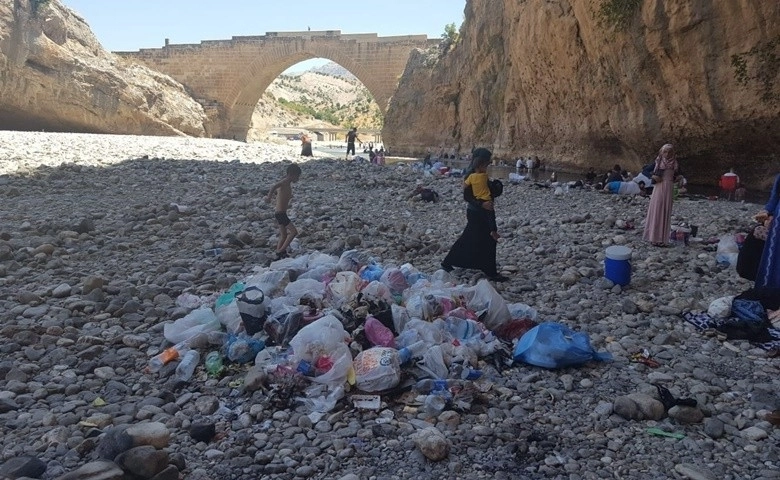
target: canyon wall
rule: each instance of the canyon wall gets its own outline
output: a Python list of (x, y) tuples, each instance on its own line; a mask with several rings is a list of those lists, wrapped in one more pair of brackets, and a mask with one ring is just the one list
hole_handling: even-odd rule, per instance
[[(571, 167), (607, 167), (617, 162), (632, 171), (651, 161), (663, 143), (674, 143), (685, 174), (694, 183), (711, 183), (731, 166), (755, 188), (766, 188), (780, 168), (780, 2), (773, 0), (468, 0), (460, 40), (447, 54), (418, 51), (413, 55), (386, 116), (383, 137), (395, 153), (419, 155), (431, 148), (458, 147), (463, 154), (476, 145), (491, 148), (501, 159), (535, 154), (548, 163)], [(610, 4), (618, 14), (624, 7), (623, 26), (608, 16)]]
[(128, 63), (103, 49), (84, 20), (54, 0), (3, 0), (0, 4), (0, 129), (65, 131), (157, 135), (171, 135), (184, 134), (202, 136), (206, 134), (204, 126), (206, 119), (203, 107), (189, 96), (181, 85), (170, 78), (147, 68)]

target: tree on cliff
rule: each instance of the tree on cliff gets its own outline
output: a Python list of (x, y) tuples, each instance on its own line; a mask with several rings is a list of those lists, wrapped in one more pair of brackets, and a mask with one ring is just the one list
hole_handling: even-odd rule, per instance
[(440, 45), (440, 49), (442, 53), (446, 53), (450, 51), (460, 40), (460, 34), (459, 30), (454, 23), (450, 23), (445, 26), (445, 32), (441, 35), (442, 39)]

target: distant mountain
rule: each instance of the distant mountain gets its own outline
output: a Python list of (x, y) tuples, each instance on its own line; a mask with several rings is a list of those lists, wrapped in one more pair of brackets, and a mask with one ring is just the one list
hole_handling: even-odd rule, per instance
[(304, 129), (354, 126), (360, 129), (381, 129), (383, 120), (379, 108), (364, 85), (353, 75), (339, 65), (332, 62), (321, 67), (290, 75), (281, 75), (271, 83), (256, 107), (253, 117), (253, 126), (249, 133), (249, 138), (256, 140), (267, 138), (267, 132), (277, 127), (298, 128)]
[(320, 67), (315, 67), (307, 71), (331, 76), (336, 77), (343, 78), (349, 81), (357, 81), (357, 77), (340, 65), (334, 62), (331, 62)]

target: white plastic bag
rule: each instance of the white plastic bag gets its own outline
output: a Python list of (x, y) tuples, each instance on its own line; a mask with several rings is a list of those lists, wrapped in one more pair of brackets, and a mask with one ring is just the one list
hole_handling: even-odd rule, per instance
[(221, 324), (225, 326), (227, 333), (236, 334), (243, 331), (243, 324), (237, 302), (234, 298), (229, 303), (218, 306), (215, 312), (217, 318)]
[(361, 280), (357, 273), (350, 271), (343, 271), (336, 274), (336, 276), (328, 285), (328, 290), (330, 297), (336, 306), (340, 306), (343, 302), (348, 300), (358, 292), (362, 281)]
[(526, 304), (520, 303), (515, 303), (507, 305), (510, 315), (512, 319), (528, 319), (536, 321), (538, 317), (538, 312), (533, 308)]
[(492, 286), (488, 281), (483, 279), (478, 282), (474, 289), (474, 297), (469, 301), (468, 307), (475, 311), (479, 317), (480, 321), (490, 330), (494, 330), (500, 327), (505, 323), (512, 319), (505, 301)]
[(272, 262), (270, 265), (271, 270), (285, 270), (289, 272), (290, 278), (294, 280), (299, 275), (305, 272), (308, 268), (308, 255), (302, 255), (296, 258), (286, 258)]
[(432, 375), (433, 378), (442, 379), (449, 377), (449, 372), (446, 366), (443, 356), (442, 347), (439, 345), (435, 345), (427, 350), (423, 355), (422, 362), (417, 364), (420, 368)]
[(732, 234), (721, 236), (717, 247), (716, 260), (719, 263), (727, 264), (732, 267), (736, 266), (739, 252), (739, 248), (736, 242), (735, 236)]
[(734, 296), (726, 296), (717, 299), (710, 303), (708, 310), (708, 314), (713, 317), (718, 318), (728, 318), (731, 314), (731, 308)]
[(356, 250), (350, 250), (342, 253), (341, 257), (340, 257), (336, 267), (340, 271), (346, 271), (357, 272), (364, 266), (372, 262), (367, 253)]
[(338, 319), (332, 315), (327, 315), (302, 328), (290, 342), (293, 352), (293, 363), (297, 365), (300, 361), (304, 361), (315, 367), (319, 365), (328, 364), (330, 369), (312, 378), (314, 382), (325, 384), (334, 388), (343, 384), (346, 380), (349, 371), (352, 367), (352, 357), (346, 342), (349, 340), (349, 336)]
[(221, 330), (221, 324), (209, 306), (204, 306), (194, 310), (184, 317), (178, 319), (172, 323), (166, 323), (164, 326), (164, 336), (170, 343), (177, 344), (183, 342), (191, 338), (200, 333)]
[(385, 390), (397, 386), (400, 381), (401, 372), (399, 362), (398, 351), (392, 348), (378, 347), (374, 347), (359, 353), (354, 360), (353, 364), (355, 372), (356, 386), (361, 390), (368, 392), (373, 392)]
[(365, 287), (361, 291), (365, 296), (372, 300), (385, 300), (389, 304), (393, 304), (394, 300), (392, 295), (388, 287), (384, 284), (379, 281), (372, 281)]
[(308, 261), (308, 265), (309, 269), (326, 266), (324, 267), (334, 268), (338, 262), (339, 259), (337, 257), (323, 253), (315, 251), (309, 255)]
[(311, 296), (313, 298), (317, 298), (322, 299), (326, 288), (325, 284), (319, 281), (312, 279), (299, 279), (290, 283), (285, 287), (284, 292), (285, 296), (291, 297), (297, 301), (301, 298), (307, 295)]
[(290, 276), (288, 271), (284, 270), (271, 270), (248, 278), (245, 282), (246, 286), (255, 286), (259, 288), (269, 297), (273, 297), (282, 292), (290, 281)]
[(394, 328), (396, 332), (402, 332), (410, 318), (409, 314), (406, 308), (393, 303), (391, 306), (391, 310), (393, 321)]

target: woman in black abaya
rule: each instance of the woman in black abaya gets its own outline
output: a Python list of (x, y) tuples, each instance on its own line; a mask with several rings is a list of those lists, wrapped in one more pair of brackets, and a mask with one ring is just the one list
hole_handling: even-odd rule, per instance
[[(450, 271), (455, 267), (482, 270), (492, 281), (505, 281), (509, 279), (499, 274), (496, 265), (496, 254), (497, 242), (491, 235), (491, 229), (488, 215), (486, 213), (494, 208), (492, 201), (482, 201), (475, 199), (471, 186), (464, 186), (464, 198), (467, 204), (466, 214), (467, 222), (465, 229), (453, 245), (441, 265), (444, 270)], [(477, 159), (485, 158), (489, 161), (492, 154), (488, 149), (478, 148), (473, 151), (472, 166)]]

